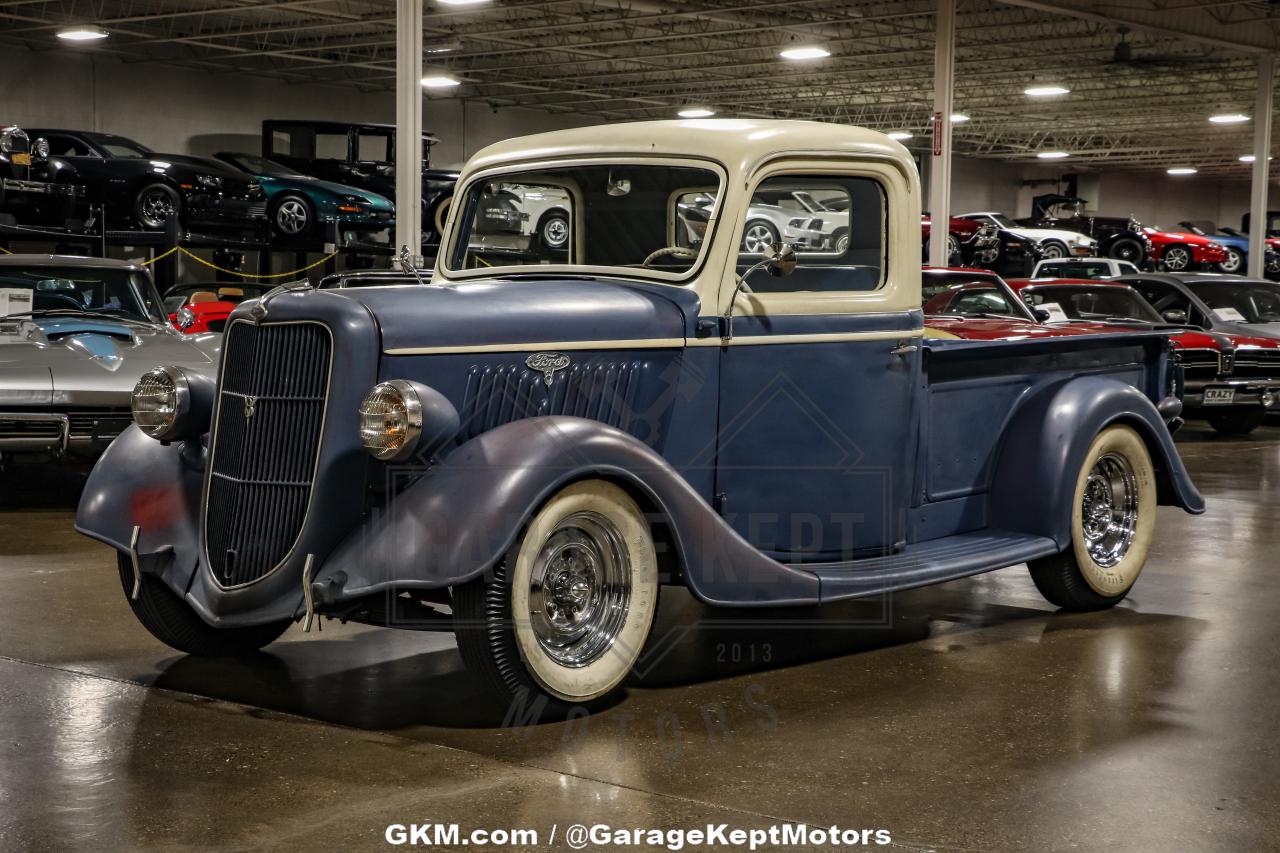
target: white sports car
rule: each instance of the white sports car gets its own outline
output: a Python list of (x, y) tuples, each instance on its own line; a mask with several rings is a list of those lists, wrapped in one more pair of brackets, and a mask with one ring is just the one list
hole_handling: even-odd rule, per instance
[(995, 212), (960, 213), (959, 218), (969, 219), (994, 225), (999, 230), (1038, 244), (1043, 259), (1052, 259), (1072, 257), (1087, 257), (1096, 255), (1097, 241), (1093, 238), (1075, 231), (1059, 229), (1034, 228), (1020, 225), (1003, 214)]

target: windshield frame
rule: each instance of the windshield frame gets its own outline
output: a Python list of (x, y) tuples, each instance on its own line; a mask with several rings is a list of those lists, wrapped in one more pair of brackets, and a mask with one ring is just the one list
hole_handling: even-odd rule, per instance
[[(472, 173), (454, 194), (457, 204), (452, 205), (438, 256), (436, 274), (446, 280), (461, 281), (499, 276), (511, 279), (544, 278), (549, 274), (583, 277), (633, 278), (665, 284), (684, 285), (696, 279), (704, 269), (716, 238), (728, 185), (728, 171), (720, 161), (708, 157), (657, 155), (614, 155), (558, 158), (522, 161), (504, 164)], [(698, 256), (688, 269), (678, 272), (665, 272), (655, 269), (584, 264), (552, 263), (531, 263), (468, 269), (454, 269), (451, 265), (457, 253), (466, 199), (477, 184), (518, 174), (536, 175), (579, 166), (667, 166), (704, 169), (714, 174), (718, 181), (708, 223)], [(686, 188), (689, 191), (706, 191), (704, 185)], [(531, 176), (529, 184), (539, 183)], [(673, 189), (672, 200), (679, 194)]]
[[(28, 266), (12, 265), (0, 266), (0, 277), (10, 273), (26, 274), (38, 272), (78, 273), (84, 275), (100, 275), (104, 273), (118, 273), (131, 277), (138, 276), (142, 282), (136, 285), (130, 282), (130, 287), (142, 310), (141, 317), (131, 315), (124, 319), (129, 322), (145, 323), (172, 329), (167, 319), (164, 300), (155, 285), (153, 278), (146, 269), (133, 265), (122, 267), (105, 267), (49, 264)], [(96, 309), (59, 308), (54, 310), (76, 311), (83, 316), (96, 316), (108, 321), (123, 319)], [(0, 315), (0, 319), (23, 316), (41, 317), (46, 309), (36, 309), (29, 315)], [(35, 280), (31, 289), (35, 293)], [(75, 282), (74, 277), (64, 276)], [(8, 286), (0, 281), (0, 287)], [(51, 275), (45, 278), (57, 278)]]
[[(1049, 291), (1090, 290), (1102, 293), (1117, 291), (1133, 299), (1140, 305), (1145, 305), (1152, 316), (1146, 319), (1132, 317), (1122, 318), (1118, 320), (1106, 317), (1093, 318), (1068, 316), (1068, 320), (1059, 322), (1091, 323), (1124, 322), (1161, 325), (1167, 323), (1156, 309), (1149, 304), (1137, 289), (1126, 283), (1122, 284), (1109, 283), (1105, 280), (1090, 280), (1082, 282), (1059, 282), (1055, 283), (1050, 280), (1038, 284), (1033, 283), (1021, 289), (1019, 296), (1023, 292), (1048, 294)], [(1050, 302), (1062, 306), (1062, 300), (1045, 298), (1045, 302)], [(1038, 306), (1027, 303), (1033, 311)]]

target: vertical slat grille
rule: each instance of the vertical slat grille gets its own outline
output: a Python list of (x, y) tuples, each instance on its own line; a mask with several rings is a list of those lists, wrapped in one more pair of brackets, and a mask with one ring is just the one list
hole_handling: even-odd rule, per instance
[(329, 379), (331, 341), (327, 328), (317, 323), (255, 325), (238, 321), (230, 326), (224, 342), (224, 363), (219, 388), (218, 416), (211, 451), (211, 470), (205, 520), (206, 551), (214, 577), (224, 587), (238, 586), (261, 579), (279, 565), (288, 555), (301, 532), (310, 498), (323, 423)]

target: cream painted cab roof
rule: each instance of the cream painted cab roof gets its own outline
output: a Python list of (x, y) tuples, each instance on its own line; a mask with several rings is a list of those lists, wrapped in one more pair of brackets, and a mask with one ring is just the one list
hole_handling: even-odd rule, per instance
[(777, 154), (815, 152), (887, 156), (914, 170), (914, 161), (907, 149), (884, 134), (861, 127), (820, 122), (734, 119), (692, 119), (682, 120), (618, 123), (562, 130), (510, 139), (483, 148), (467, 163), (466, 173), (514, 162), (601, 155), (637, 155), (703, 158), (716, 160), (732, 170), (749, 170), (764, 159)]

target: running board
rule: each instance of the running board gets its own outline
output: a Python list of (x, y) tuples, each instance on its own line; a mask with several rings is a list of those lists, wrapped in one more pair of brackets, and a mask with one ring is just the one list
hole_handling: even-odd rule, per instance
[(838, 563), (793, 565), (819, 578), (821, 602), (876, 595), (891, 591), (908, 589), (960, 578), (1017, 564), (1058, 553), (1061, 549), (1049, 538), (1002, 530), (984, 530), (971, 533), (959, 534), (909, 546), (897, 554)]

